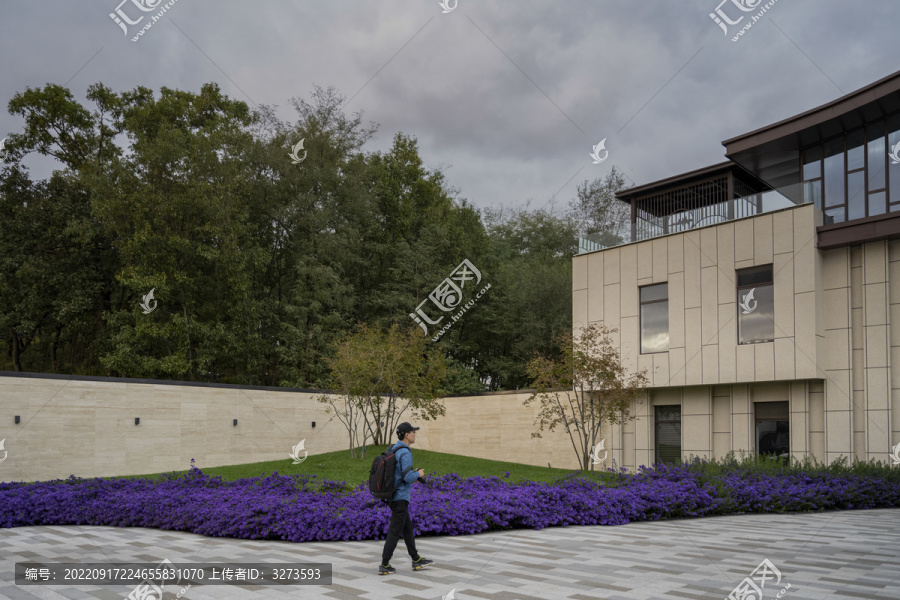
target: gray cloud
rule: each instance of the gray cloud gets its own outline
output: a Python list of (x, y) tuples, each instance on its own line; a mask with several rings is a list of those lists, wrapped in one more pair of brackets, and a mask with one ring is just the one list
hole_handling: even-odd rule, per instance
[[(895, 33), (900, 11), (897, 1), (780, 0), (737, 42), (730, 41), (709, 17), (718, 0), (515, 2), (460, 0), (455, 11), (443, 15), (437, 1), (325, 2), (180, 0), (135, 44), (108, 18), (119, 0), (27, 3), (1, 0), (0, 47), (3, 58), (0, 97), (5, 105), (16, 92), (48, 82), (66, 83), (82, 101), (88, 85), (100, 81), (118, 91), (140, 86), (198, 90), (203, 83), (214, 80), (232, 97), (254, 103), (278, 105), (279, 117), (294, 120), (290, 97), (307, 97), (314, 84), (337, 87), (350, 100), (347, 109), (381, 125), (368, 150), (387, 150), (397, 130), (418, 138), (423, 159), (430, 167), (446, 166), (448, 183), (479, 207), (520, 204), (545, 205), (558, 190), (557, 205), (566, 204), (581, 181), (604, 175), (616, 164), (638, 185), (723, 160), (721, 141), (815, 107), (882, 77), (897, 70)], [(604, 137), (611, 157), (601, 165), (591, 165), (590, 147)], [(55, 165), (50, 161), (30, 157), (27, 162), (36, 177), (46, 177)], [(21, 122), (4, 111), (0, 118), (0, 137), (19, 130)]]

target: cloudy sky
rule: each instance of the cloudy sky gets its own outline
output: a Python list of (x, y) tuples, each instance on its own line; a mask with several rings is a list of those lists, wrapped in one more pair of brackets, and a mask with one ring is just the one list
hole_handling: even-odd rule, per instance
[[(46, 0), (42, 1), (0, 0), (0, 102), (0, 138), (21, 131), (22, 122), (5, 110), (15, 93), (50, 82), (67, 85), (81, 102), (88, 86), (99, 81), (119, 92), (141, 85), (158, 91), (163, 86), (197, 92), (203, 83), (216, 81), (227, 95), (254, 105), (277, 105), (280, 118), (294, 121), (290, 97), (308, 98), (314, 85), (333, 86), (347, 99), (345, 109), (381, 126), (366, 150), (387, 150), (396, 131), (417, 137), (426, 166), (445, 170), (449, 184), (477, 207), (522, 206), (564, 208), (581, 182), (605, 175), (614, 164), (638, 185), (724, 160), (721, 141), (823, 104), (900, 69), (900, 3), (896, 0), (778, 0), (734, 43), (731, 37), (766, 5), (758, 0), (614, 0), (444, 0), (451, 11), (444, 13), (439, 1), (285, 0), (178, 0), (134, 43), (130, 39), (166, 3), (153, 0)], [(34, 177), (46, 177), (56, 165), (48, 160), (30, 156), (26, 161)], [(730, 20), (744, 19), (725, 34), (709, 15), (718, 7)], [(118, 9), (132, 21), (145, 17), (125, 34), (109, 15)], [(604, 139), (609, 158), (595, 165), (589, 155), (593, 145)], [(144, 13), (136, 5), (161, 6)], [(757, 7), (745, 13), (737, 5)]]

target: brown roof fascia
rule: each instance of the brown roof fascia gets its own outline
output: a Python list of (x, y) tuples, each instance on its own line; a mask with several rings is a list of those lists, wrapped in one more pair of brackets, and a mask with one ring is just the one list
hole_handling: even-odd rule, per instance
[(895, 239), (900, 238), (900, 214), (895, 212), (837, 224), (821, 226), (817, 227), (817, 247), (823, 250), (885, 239)]
[(668, 188), (673, 185), (681, 183), (687, 184), (689, 180), (708, 177), (715, 174), (728, 172), (737, 166), (733, 161), (725, 161), (720, 163), (653, 182), (639, 186), (633, 187), (616, 193), (616, 198), (622, 200), (628, 200), (637, 195), (641, 195), (649, 191), (659, 188)]
[(726, 156), (730, 156), (742, 151), (773, 141), (791, 134), (820, 124), (871, 103), (886, 95), (900, 90), (900, 70), (865, 87), (845, 95), (833, 101), (770, 125), (723, 141), (722, 143), (726, 148)]

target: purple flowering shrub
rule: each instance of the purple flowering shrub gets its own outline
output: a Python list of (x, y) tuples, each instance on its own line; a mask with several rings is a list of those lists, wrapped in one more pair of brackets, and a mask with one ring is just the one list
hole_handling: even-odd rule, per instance
[[(463, 479), (454, 474), (431, 478), (426, 484), (415, 484), (410, 507), (417, 535), (457, 535), (504, 529), (580, 525), (617, 525), (631, 522), (725, 514), (879, 508), (900, 506), (900, 482), (889, 478), (824, 471), (769, 473), (736, 464), (720, 467), (712, 474), (698, 461), (681, 465), (658, 465), (631, 473), (610, 471), (606, 483), (573, 474), (554, 483), (514, 482), (499, 477)], [(70, 479), (33, 483), (0, 483), (0, 527), (79, 524), (181, 530), (209, 536), (294, 541), (384, 539), (391, 514), (386, 505), (370, 496), (365, 483), (350, 489), (343, 482), (319, 481), (309, 475), (269, 476), (227, 482), (192, 468), (188, 473), (167, 475), (159, 479)]]

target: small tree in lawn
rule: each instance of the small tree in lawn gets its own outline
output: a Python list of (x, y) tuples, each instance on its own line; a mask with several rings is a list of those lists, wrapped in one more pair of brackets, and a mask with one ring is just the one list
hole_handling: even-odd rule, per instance
[[(536, 400), (540, 401), (540, 411), (535, 423), (543, 431), (545, 427), (552, 431), (561, 424), (568, 434), (584, 471), (592, 468), (590, 455), (604, 421), (614, 424), (620, 424), (634, 419), (633, 406), (644, 396), (648, 380), (645, 371), (628, 374), (622, 365), (619, 354), (608, 334), (618, 331), (601, 324), (592, 324), (580, 330), (580, 335), (574, 339), (571, 332), (565, 332), (558, 339), (559, 355), (554, 357), (538, 356), (528, 363), (528, 373), (534, 380), (535, 393), (523, 402), (527, 406)], [(532, 437), (543, 437), (539, 433), (532, 433)]]
[[(446, 373), (446, 365), (443, 355), (435, 348), (426, 348), (426, 339), (418, 328), (400, 329), (396, 324), (386, 331), (362, 323), (357, 332), (347, 335), (339, 342), (334, 355), (328, 362), (331, 372), (331, 388), (341, 395), (337, 396), (327, 394), (319, 397), (320, 402), (329, 403), (336, 416), (348, 430), (352, 458), (356, 458), (355, 447), (364, 446), (370, 438), (375, 445), (385, 445), (393, 441), (391, 434), (403, 419), (420, 419), (429, 420), (445, 414), (445, 408), (439, 399), (440, 393), (439, 385)], [(408, 409), (411, 416), (402, 418)]]

